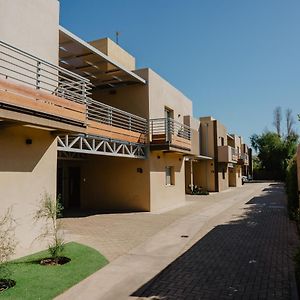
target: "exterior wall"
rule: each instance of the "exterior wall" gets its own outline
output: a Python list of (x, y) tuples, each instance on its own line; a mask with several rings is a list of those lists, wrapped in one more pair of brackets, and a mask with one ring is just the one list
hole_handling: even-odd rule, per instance
[(58, 55), (59, 33), (58, 27), (59, 21), (59, 2), (56, 0), (4, 0), (0, 0), (0, 40), (10, 44), (56, 65), (58, 64)]
[[(131, 70), (135, 70), (135, 58), (117, 44), (115, 42), (108, 38), (102, 38), (104, 39), (100, 39), (90, 42), (90, 44), (108, 56), (115, 61), (123, 66), (127, 69), (133, 71)], [(106, 70), (114, 69), (114, 66), (109, 66), (108, 64), (108, 69)]]
[[(155, 211), (172, 207), (180, 204), (185, 201), (185, 188), (183, 155), (178, 153), (164, 153), (160, 151), (155, 151), (149, 154), (148, 161), (144, 162), (145, 166), (149, 162), (148, 177), (145, 174), (145, 181), (136, 184), (144, 192), (141, 197), (144, 199), (141, 203), (147, 203), (147, 205), (141, 204), (131, 205), (132, 200), (126, 200), (131, 189), (136, 189), (136, 186), (130, 185), (132, 174), (126, 170), (130, 163), (126, 164), (123, 160), (119, 158), (111, 159), (106, 157), (101, 160), (100, 158), (87, 169), (86, 174), (86, 182), (88, 182), (88, 175), (92, 178), (96, 176), (96, 171), (103, 168), (111, 170), (112, 174), (119, 173), (118, 177), (121, 185), (122, 180), (121, 176), (125, 176), (128, 180), (125, 185), (125, 190), (120, 189), (114, 189), (112, 185), (107, 184), (105, 188), (105, 197), (109, 201), (98, 206), (100, 194), (96, 195), (95, 189), (100, 186), (100, 179), (102, 175), (97, 175), (98, 184), (93, 181), (92, 185), (85, 184), (88, 195), (85, 202), (87, 206), (101, 208), (105, 205), (110, 207), (113, 199), (114, 207), (119, 207), (136, 208), (139, 210), (148, 210)], [(174, 111), (174, 119), (182, 123), (188, 122), (186, 116), (192, 116), (192, 102), (179, 91), (150, 69), (144, 69), (135, 71), (138, 75), (147, 80), (148, 85), (136, 85), (120, 88), (114, 91), (94, 91), (93, 98), (107, 104), (140, 116), (146, 118), (165, 118), (164, 111), (166, 106)], [(175, 186), (165, 186), (165, 166), (173, 166), (175, 170)], [(116, 181), (116, 175), (112, 175), (111, 182)], [(134, 170), (142, 165), (140, 163), (136, 163)], [(200, 124), (192, 120), (194, 127)], [(105, 174), (104, 183), (108, 180), (107, 174)], [(199, 148), (199, 144), (194, 147), (195, 152)], [(150, 195), (147, 195), (147, 188), (150, 188)], [(143, 172), (147, 173), (147, 167)]]
[[(205, 189), (209, 191), (214, 191), (215, 189), (214, 171), (214, 167), (213, 160), (202, 160), (198, 161), (193, 161), (193, 184)], [(191, 162), (189, 161), (185, 161), (185, 173), (186, 191), (189, 191), (189, 186), (191, 183)]]
[[(57, 159), (56, 140), (54, 136), (48, 131), (18, 126), (20, 127), (11, 127), (0, 130), (0, 139), (1, 143), (0, 152), (0, 185), (1, 213), (5, 213), (6, 209), (11, 208), (13, 216), (16, 220), (17, 224), (16, 229), (16, 238), (18, 245), (16, 255), (19, 256), (41, 249), (44, 245), (39, 241), (34, 242), (34, 240), (41, 232), (41, 224), (34, 223), (33, 217), (45, 192), (49, 193), (54, 199), (56, 195), (56, 163)], [(32, 139), (32, 144), (26, 144), (26, 139)]]
[(209, 186), (207, 187), (209, 191), (222, 191), (228, 188), (229, 175), (227, 163), (220, 163), (218, 160), (218, 147), (222, 145), (222, 139), (225, 147), (227, 144), (227, 129), (223, 124), (216, 120), (211, 117), (202, 117), (200, 119), (201, 127), (200, 131), (201, 141), (201, 154), (207, 156), (213, 157), (213, 161), (208, 162), (210, 171), (208, 175), (209, 181)]
[(219, 191), (222, 191), (228, 189), (229, 185), (229, 169), (227, 164), (225, 163), (218, 163), (218, 183)]
[(99, 90), (94, 91), (92, 95), (94, 99), (106, 104), (131, 113), (140, 116), (144, 118), (149, 118), (149, 100), (148, 85), (133, 85), (128, 87), (119, 88), (116, 90)]
[[(150, 184), (151, 206), (151, 211), (158, 211), (164, 209), (168, 209), (184, 203), (185, 199), (185, 171), (183, 157), (181, 154), (173, 153), (169, 152), (169, 153), (159, 151), (151, 152), (149, 157), (150, 163)], [(165, 170), (166, 166), (170, 166), (174, 167), (175, 173), (175, 184), (168, 186), (165, 184), (166, 180), (165, 176)]]
[(165, 118), (165, 111), (164, 113), (165, 107), (174, 110), (174, 120), (184, 124), (184, 116), (192, 116), (192, 102), (178, 90), (152, 70), (147, 68), (147, 77), (145, 78), (148, 82), (149, 86), (149, 118)]
[[(240, 165), (234, 164), (233, 165), (234, 167), (229, 170), (230, 175), (229, 178), (229, 186), (236, 187), (238, 187), (242, 185), (242, 169)], [(243, 152), (243, 148), (245, 148), (242, 146), (243, 142), (242, 137), (233, 134), (229, 137), (228, 135), (228, 143), (237, 150), (239, 155)]]
[(214, 132), (213, 123), (214, 119), (210, 117), (204, 117), (200, 118), (200, 147), (201, 155), (210, 156), (208, 157), (213, 157), (215, 156), (215, 152), (214, 143), (215, 145), (214, 136)]
[(234, 165), (234, 167), (233, 168), (229, 168), (229, 175), (230, 173), (229, 180), (229, 186), (234, 187), (238, 187), (242, 185), (242, 169), (240, 165)]
[[(83, 164), (81, 176), (82, 191), (81, 207), (85, 209), (93, 209), (134, 211), (150, 211), (149, 199), (150, 195), (149, 178), (149, 162), (145, 160), (115, 157), (90, 155)], [(142, 173), (138, 173), (138, 168), (142, 168)]]
[(190, 126), (191, 130), (191, 154), (196, 155), (200, 155), (200, 133), (199, 135), (200, 127), (200, 121), (190, 116), (184, 116), (184, 124)]

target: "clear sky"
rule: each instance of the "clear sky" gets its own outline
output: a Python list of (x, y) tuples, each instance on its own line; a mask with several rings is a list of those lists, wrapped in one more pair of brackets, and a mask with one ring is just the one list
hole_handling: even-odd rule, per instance
[[(292, 109), (295, 118), (300, 109), (300, 0), (115, 0), (111, 1), (91, 0), (61, 0), (61, 24), (75, 34), (87, 41), (103, 37), (115, 38), (115, 32), (120, 30), (119, 44), (137, 58), (137, 68), (150, 67), (189, 97), (193, 101), (194, 117), (212, 115), (227, 126), (228, 130), (244, 136), (247, 142), (251, 133), (261, 133), (265, 128), (272, 129), (273, 109), (277, 106)], [(299, 127), (300, 123), (296, 121), (296, 129), (300, 132)]]

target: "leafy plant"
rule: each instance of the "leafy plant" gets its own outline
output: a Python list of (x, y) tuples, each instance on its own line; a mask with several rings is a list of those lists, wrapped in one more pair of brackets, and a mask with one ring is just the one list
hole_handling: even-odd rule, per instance
[(297, 174), (297, 164), (296, 157), (295, 157), (289, 161), (287, 169), (286, 180), (286, 190), (288, 201), (288, 208), (289, 214), (292, 219), (296, 220), (299, 225), (300, 218), (299, 203), (298, 189)]
[(14, 233), (15, 225), (15, 221), (13, 217), (12, 216), (12, 210), (13, 209), (9, 208), (4, 215), (0, 217), (0, 279), (2, 279), (6, 278), (10, 275), (10, 271), (8, 267), (7, 266), (7, 262), (10, 257), (15, 253), (15, 249), (17, 244), (15, 238), (15, 231)]
[(196, 185), (189, 185), (190, 191), (191, 194), (194, 195), (209, 195), (209, 192), (205, 189), (201, 187), (199, 187)]
[(35, 221), (43, 220), (45, 223), (42, 234), (38, 238), (42, 239), (46, 239), (48, 242), (48, 250), (51, 256), (54, 261), (58, 261), (59, 258), (62, 254), (64, 250), (65, 246), (65, 242), (62, 233), (62, 225), (60, 220), (56, 219), (62, 215), (63, 207), (60, 202), (60, 198), (54, 200), (51, 195), (45, 192), (43, 197), (40, 203), (40, 206), (36, 212), (35, 217)]

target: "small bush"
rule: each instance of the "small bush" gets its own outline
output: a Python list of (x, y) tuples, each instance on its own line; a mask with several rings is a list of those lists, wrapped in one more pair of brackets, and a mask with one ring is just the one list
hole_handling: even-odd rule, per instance
[(10, 271), (7, 265), (7, 262), (10, 257), (15, 253), (15, 249), (17, 244), (15, 240), (15, 233), (14, 231), (15, 221), (12, 216), (12, 211), (10, 207), (4, 215), (0, 217), (0, 279), (4, 279), (9, 277), (10, 275)]
[(298, 187), (297, 176), (297, 163), (296, 158), (294, 158), (289, 161), (287, 168), (286, 177), (286, 190), (288, 201), (288, 208), (289, 214), (292, 219), (298, 219), (299, 211), (298, 213), (299, 205)]
[(43, 231), (38, 238), (41, 239), (46, 239), (48, 243), (48, 250), (53, 260), (58, 260), (64, 251), (65, 243), (61, 230), (61, 222), (56, 218), (61, 216), (64, 207), (60, 203), (60, 199), (55, 200), (47, 193), (45, 193), (40, 203), (40, 206), (37, 211), (35, 215), (35, 221), (43, 220), (45, 223)]

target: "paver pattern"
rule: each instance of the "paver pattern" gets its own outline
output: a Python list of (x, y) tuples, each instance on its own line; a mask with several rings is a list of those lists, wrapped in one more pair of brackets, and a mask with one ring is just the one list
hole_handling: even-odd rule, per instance
[(213, 193), (207, 196), (187, 196), (187, 200), (184, 205), (168, 211), (157, 213), (125, 213), (107, 214), (83, 212), (75, 217), (69, 217), (62, 219), (64, 229), (65, 228), (67, 240), (73, 240), (90, 246), (100, 251), (110, 262), (120, 256), (125, 254), (135, 247), (139, 245), (158, 232), (180, 218), (201, 210), (217, 203), (221, 203), (225, 198), (235, 197), (248, 191), (248, 186), (238, 188), (230, 189), (222, 193)]
[(203, 299), (294, 299), (292, 283), (294, 282), (293, 257), (298, 241), (294, 225), (288, 219), (285, 204), (284, 187), (280, 184), (273, 183), (264, 188), (263, 193), (247, 202), (242, 213), (226, 224), (218, 225), (155, 277), (131, 295), (145, 299)]

